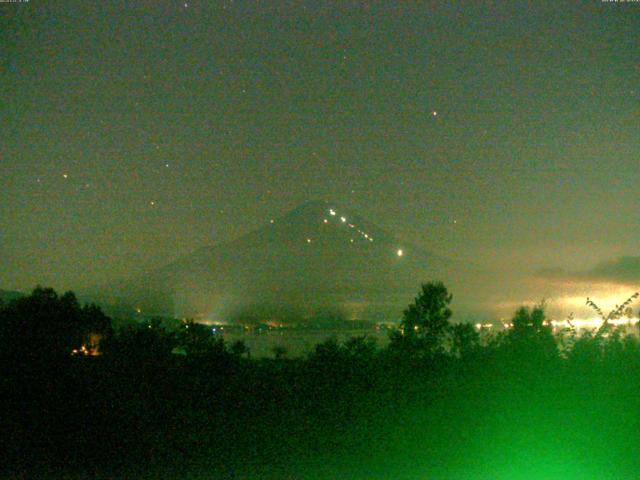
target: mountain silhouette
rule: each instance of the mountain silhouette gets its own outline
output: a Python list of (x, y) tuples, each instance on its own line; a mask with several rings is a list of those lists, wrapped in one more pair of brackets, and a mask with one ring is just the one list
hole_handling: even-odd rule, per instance
[(141, 310), (177, 316), (221, 321), (250, 316), (249, 312), (260, 312), (252, 317), (257, 321), (310, 318), (321, 312), (338, 312), (347, 319), (396, 320), (405, 305), (409, 302), (423, 281), (445, 278), (448, 272), (456, 268), (455, 262), (401, 242), (393, 235), (358, 215), (328, 202), (315, 201), (302, 204), (282, 217), (271, 220), (264, 226), (234, 240), (202, 248), (144, 276), (120, 282), (103, 289), (99, 295), (110, 303), (126, 303)]

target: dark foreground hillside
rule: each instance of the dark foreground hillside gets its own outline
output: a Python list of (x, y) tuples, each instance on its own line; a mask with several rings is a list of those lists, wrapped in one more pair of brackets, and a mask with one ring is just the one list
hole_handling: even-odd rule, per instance
[(229, 360), (192, 362), (174, 357), (160, 363), (137, 363), (125, 365), (100, 359), (76, 359), (63, 371), (22, 372), (19, 378), (3, 377), (2, 455), (7, 476), (18, 478), (262, 478), (267, 479), (416, 478), (632, 478), (640, 465), (636, 451), (640, 436), (640, 357), (626, 364), (606, 362), (590, 366), (555, 361), (543, 366), (517, 362), (504, 363), (498, 358), (478, 358), (471, 362), (443, 360), (436, 364), (397, 363), (388, 358), (319, 362)]
[[(482, 340), (472, 326), (449, 324), (451, 298), (442, 284), (428, 284), (405, 312), (403, 322), (383, 350), (366, 338), (355, 338), (341, 345), (331, 340), (317, 346), (305, 359), (291, 360), (280, 350), (273, 359), (251, 360), (242, 344), (227, 345), (207, 329), (192, 323), (172, 334), (154, 322), (110, 333), (107, 319), (95, 306), (80, 307), (71, 293), (58, 297), (52, 290), (40, 290), (1, 309), (0, 345), (2, 353), (0, 451), (2, 478), (32, 479), (408, 479), (634, 479), (640, 467), (637, 447), (640, 442), (640, 347), (637, 337), (607, 328), (579, 337), (573, 332), (552, 336), (541, 307), (516, 311), (511, 331)], [(101, 356), (68, 353), (76, 334), (90, 328), (104, 333)], [(180, 344), (187, 355), (171, 353)]]

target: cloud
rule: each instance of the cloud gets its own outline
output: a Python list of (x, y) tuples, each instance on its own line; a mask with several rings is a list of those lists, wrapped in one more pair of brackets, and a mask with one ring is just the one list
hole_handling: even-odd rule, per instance
[(560, 269), (546, 269), (538, 271), (538, 276), (547, 279), (552, 279), (583, 282), (605, 282), (623, 284), (631, 284), (640, 285), (640, 256), (624, 256), (619, 258), (601, 262), (594, 267), (588, 270), (575, 272), (570, 272)]
[(607, 280), (622, 283), (640, 283), (640, 256), (626, 256), (615, 260), (602, 262), (595, 267), (584, 274), (586, 278), (597, 280)]

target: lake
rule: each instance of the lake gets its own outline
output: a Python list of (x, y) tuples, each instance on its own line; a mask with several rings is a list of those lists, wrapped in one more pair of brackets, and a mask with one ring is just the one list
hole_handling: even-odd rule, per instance
[(274, 357), (273, 347), (284, 347), (286, 351), (286, 356), (290, 358), (304, 356), (313, 350), (316, 345), (330, 338), (335, 338), (341, 343), (352, 337), (365, 336), (375, 339), (378, 346), (385, 346), (388, 342), (388, 330), (371, 328), (350, 330), (341, 329), (331, 330), (321, 330), (279, 329), (260, 332), (232, 332), (223, 334), (225, 341), (230, 343), (241, 339), (250, 350), (253, 358)]

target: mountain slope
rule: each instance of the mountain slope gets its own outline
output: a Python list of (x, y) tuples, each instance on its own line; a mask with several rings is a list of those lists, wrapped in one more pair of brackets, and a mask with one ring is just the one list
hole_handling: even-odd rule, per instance
[(391, 309), (395, 312), (409, 301), (421, 282), (434, 278), (444, 278), (455, 266), (454, 262), (399, 242), (390, 234), (359, 216), (324, 202), (308, 202), (270, 223), (235, 240), (201, 249), (141, 278), (111, 286), (104, 292), (111, 302), (126, 302), (141, 308), (190, 317), (224, 320), (243, 311), (260, 308), (264, 316), (283, 317), (283, 310), (296, 311), (295, 315), (308, 317), (321, 310), (341, 311), (349, 318), (374, 318)]

